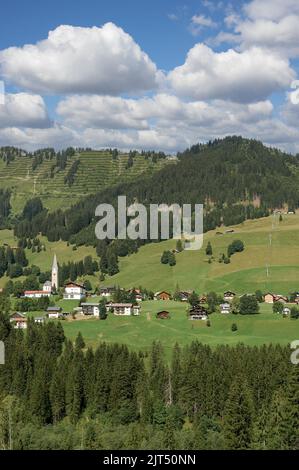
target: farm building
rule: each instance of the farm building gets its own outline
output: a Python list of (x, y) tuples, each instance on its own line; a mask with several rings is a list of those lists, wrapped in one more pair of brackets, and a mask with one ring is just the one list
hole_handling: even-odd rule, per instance
[(157, 313), (156, 318), (159, 319), (170, 319), (170, 313), (167, 311), (161, 311)]
[(265, 303), (272, 304), (275, 302), (279, 302), (286, 303), (288, 302), (288, 298), (282, 295), (273, 294), (271, 293), (267, 293), (264, 298), (265, 302)]
[(165, 291), (161, 291), (156, 293), (155, 294), (154, 299), (157, 300), (162, 300), (166, 301), (171, 299), (171, 294)]

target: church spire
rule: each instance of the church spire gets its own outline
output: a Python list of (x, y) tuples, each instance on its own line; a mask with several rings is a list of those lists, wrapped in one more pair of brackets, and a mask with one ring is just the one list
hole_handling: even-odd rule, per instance
[(57, 257), (55, 253), (54, 256), (52, 268), (52, 280), (51, 284), (52, 288), (52, 291), (56, 291), (59, 287), (59, 275), (58, 270), (59, 272), (58, 266)]
[(54, 254), (53, 264), (52, 267), (52, 271), (54, 270), (58, 271), (58, 267), (57, 258), (56, 254)]

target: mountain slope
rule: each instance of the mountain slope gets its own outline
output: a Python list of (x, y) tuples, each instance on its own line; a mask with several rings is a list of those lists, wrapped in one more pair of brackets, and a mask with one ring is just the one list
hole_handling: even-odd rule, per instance
[(111, 151), (67, 151), (63, 153), (57, 153), (52, 149), (44, 149), (31, 154), (15, 148), (0, 148), (0, 188), (9, 188), (12, 192), (12, 205), (14, 212), (19, 212), (24, 206), (25, 201), (35, 196), (40, 196), (45, 206), (51, 210), (69, 207), (89, 194), (93, 194), (107, 187), (126, 181), (132, 181), (145, 172), (151, 174), (170, 162), (161, 154), (150, 154), (142, 155), (135, 152), (131, 155), (123, 153), (116, 154)]

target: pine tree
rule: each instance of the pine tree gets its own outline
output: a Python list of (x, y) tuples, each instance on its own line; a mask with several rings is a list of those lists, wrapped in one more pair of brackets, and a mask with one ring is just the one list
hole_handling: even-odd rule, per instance
[(77, 350), (81, 350), (85, 348), (85, 343), (82, 335), (81, 332), (79, 332), (76, 339), (75, 344), (75, 349)]
[(245, 378), (241, 376), (237, 376), (232, 383), (228, 397), (225, 405), (224, 416), (224, 432), (226, 448), (234, 450), (250, 449), (251, 446), (252, 436), (253, 406), (251, 394), (248, 388)]
[(212, 246), (210, 241), (209, 241), (206, 248), (206, 254), (207, 256), (211, 256), (213, 255), (213, 251)]

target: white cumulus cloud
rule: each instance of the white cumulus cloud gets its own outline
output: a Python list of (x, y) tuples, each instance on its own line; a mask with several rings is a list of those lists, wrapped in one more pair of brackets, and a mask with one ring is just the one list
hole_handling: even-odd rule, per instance
[(253, 48), (240, 52), (231, 49), (224, 52), (215, 52), (205, 44), (197, 44), (189, 51), (185, 63), (169, 73), (168, 79), (172, 87), (179, 95), (194, 99), (226, 99), (246, 103), (263, 100), (274, 92), (279, 91), (289, 86), (296, 73), (291, 68), (287, 59), (261, 48)]
[(38, 95), (34, 95), (26, 93), (9, 94), (9, 93), (4, 96), (4, 103), (0, 105), (0, 128), (13, 127), (20, 127), (43, 128), (51, 126), (45, 103), (42, 97)]
[(123, 93), (137, 92), (152, 89), (157, 85), (158, 75), (156, 66), (134, 41), (131, 36), (112, 23), (108, 23), (101, 27), (78, 27), (62, 25), (49, 33), (48, 38), (33, 45), (26, 45), (22, 47), (11, 47), (0, 52), (0, 72), (6, 80), (26, 89), (39, 93), (58, 94), (81, 93), (93, 93), (115, 95)]

